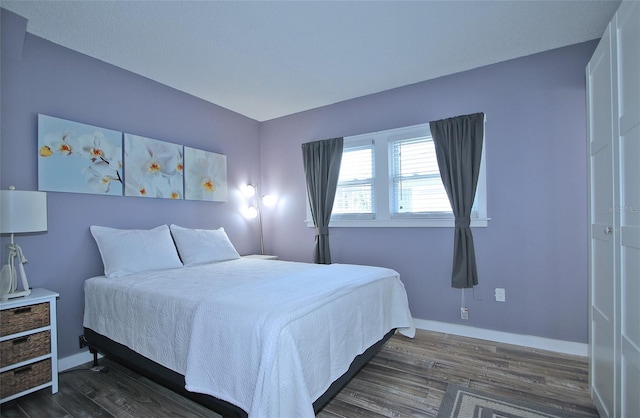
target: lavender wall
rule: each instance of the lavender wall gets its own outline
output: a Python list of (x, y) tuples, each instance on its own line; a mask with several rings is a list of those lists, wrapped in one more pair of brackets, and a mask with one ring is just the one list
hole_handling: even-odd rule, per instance
[[(42, 113), (186, 145), (227, 155), (230, 197), (227, 203), (194, 202), (60, 193), (48, 193), (49, 232), (17, 238), (29, 258), (27, 269), (32, 287), (45, 287), (59, 292), (59, 348), (61, 358), (78, 352), (77, 337), (82, 331), (83, 280), (102, 273), (99, 254), (87, 227), (95, 224), (126, 228), (145, 228), (167, 223), (207, 228), (224, 225), (240, 253), (258, 252), (257, 222), (244, 220), (238, 210), (246, 204), (237, 187), (261, 179), (263, 192), (279, 195), (278, 207), (264, 209), (266, 251), (287, 260), (311, 261), (313, 231), (304, 224), (306, 194), (302, 172), (301, 143), (317, 139), (358, 134), (416, 124), (450, 116), (481, 111), (487, 113), (486, 142), (490, 227), (474, 229), (481, 285), (466, 293), (470, 321), (459, 320), (460, 291), (449, 288), (453, 231), (449, 228), (332, 228), (330, 237), (334, 262), (388, 266), (399, 271), (407, 289), (414, 317), (577, 342), (587, 342), (586, 148), (584, 68), (596, 45), (595, 41), (538, 54), (261, 123), (26, 33), (26, 20), (3, 9), (2, 19), (0, 188), (37, 189), (37, 113)], [(506, 287), (507, 303), (493, 302), (494, 287)]]
[[(369, 264), (391, 267), (399, 272), (408, 292), (412, 314), (417, 318), (469, 325), (482, 328), (584, 343), (588, 341), (586, 199), (586, 129), (584, 69), (596, 45), (596, 40), (497, 64), (324, 107), (262, 123), (260, 129), (263, 186), (281, 197), (278, 208), (265, 214), (266, 251), (287, 260), (310, 261), (314, 231), (306, 226), (305, 191), (300, 144), (307, 141), (358, 134), (422, 123), (452, 116), (482, 111), (486, 113), (486, 148), (489, 228), (474, 228), (480, 285), (465, 293), (471, 317), (468, 321), (460, 320), (460, 290), (450, 288), (453, 233), (452, 228), (331, 228), (330, 237), (333, 262)], [(506, 303), (494, 302), (494, 287), (505, 287)]]
[[(98, 251), (88, 229), (91, 224), (125, 228), (148, 228), (163, 224), (174, 223), (188, 227), (213, 228), (223, 225), (240, 253), (253, 253), (259, 251), (257, 221), (246, 221), (238, 211), (247, 203), (239, 192), (239, 185), (258, 180), (260, 172), (259, 147), (259, 123), (255, 121), (134, 74), (25, 33), (26, 20), (10, 12), (2, 10), (1, 121), (0, 187), (5, 190), (10, 184), (24, 190), (37, 190), (37, 114), (40, 113), (150, 137), (227, 155), (228, 169), (229, 201), (225, 203), (164, 200), (48, 192), (48, 233), (16, 237), (29, 260), (26, 267), (31, 287), (44, 287), (60, 293), (58, 312), (60, 358), (79, 352), (78, 337), (82, 332), (83, 300), (83, 280), (101, 274), (102, 266)], [(7, 238), (2, 237), (2, 255)]]

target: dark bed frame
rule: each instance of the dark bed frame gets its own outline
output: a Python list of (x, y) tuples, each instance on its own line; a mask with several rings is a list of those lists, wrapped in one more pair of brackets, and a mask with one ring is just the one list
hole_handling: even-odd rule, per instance
[[(100, 353), (168, 388), (177, 393), (189, 398), (226, 417), (247, 417), (247, 412), (237, 406), (230, 403), (208, 395), (192, 392), (186, 390), (184, 376), (155, 362), (112, 340), (88, 328), (84, 328), (84, 333), (89, 349), (94, 355), (94, 366), (98, 366), (97, 354)], [(362, 367), (377, 354), (389, 338), (396, 332), (394, 328), (380, 340), (354, 359), (348, 371), (335, 381), (331, 385), (312, 405), (316, 414), (325, 407), (328, 402), (359, 372)]]

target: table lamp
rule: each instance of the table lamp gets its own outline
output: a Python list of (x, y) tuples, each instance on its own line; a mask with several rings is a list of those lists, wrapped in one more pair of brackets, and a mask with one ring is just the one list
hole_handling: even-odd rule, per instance
[[(12, 186), (7, 190), (0, 190), (0, 233), (11, 233), (11, 242), (6, 245), (7, 253), (6, 262), (0, 272), (0, 300), (26, 296), (31, 293), (23, 265), (27, 262), (22, 250), (14, 241), (14, 233), (25, 233), (42, 232), (47, 230), (47, 201), (45, 192), (29, 191), (18, 191)], [(22, 290), (18, 290), (18, 273), (19, 273), (22, 286)], [(18, 260), (18, 272), (14, 266), (16, 256)]]

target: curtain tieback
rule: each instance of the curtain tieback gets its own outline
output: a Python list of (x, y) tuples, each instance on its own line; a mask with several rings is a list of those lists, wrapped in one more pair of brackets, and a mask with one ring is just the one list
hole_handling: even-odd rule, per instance
[(466, 228), (470, 227), (470, 217), (463, 217), (459, 218), (456, 218), (455, 223), (455, 227), (458, 228)]
[(329, 228), (326, 226), (322, 227), (316, 227), (315, 230), (315, 235), (319, 236), (320, 235), (329, 235)]

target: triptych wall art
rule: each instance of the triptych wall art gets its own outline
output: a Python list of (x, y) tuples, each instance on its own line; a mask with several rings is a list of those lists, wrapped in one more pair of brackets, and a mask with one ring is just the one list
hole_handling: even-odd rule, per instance
[(39, 114), (38, 119), (38, 188), (42, 191), (71, 192), (112, 195), (227, 202), (227, 167), (226, 156), (167, 142)]

